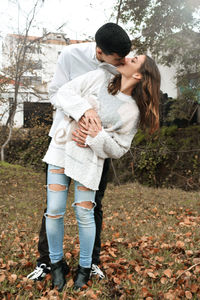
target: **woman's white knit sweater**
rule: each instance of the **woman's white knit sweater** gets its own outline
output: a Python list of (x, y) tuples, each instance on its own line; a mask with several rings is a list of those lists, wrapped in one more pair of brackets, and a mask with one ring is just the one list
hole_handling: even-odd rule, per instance
[[(114, 96), (108, 93), (107, 87), (112, 75), (106, 70), (101, 68), (83, 75), (67, 83), (58, 90), (55, 107), (62, 109), (65, 115), (58, 126), (53, 137), (47, 152), (43, 160), (47, 163), (57, 166), (65, 168), (65, 174), (75, 180), (87, 187), (93, 190), (98, 190), (105, 158), (119, 158), (125, 154), (130, 148), (132, 140), (137, 130), (139, 115), (139, 110), (137, 105), (133, 98), (120, 92)], [(102, 123), (102, 129), (95, 138), (87, 136), (86, 142), (89, 147), (85, 148), (78, 147), (75, 142), (71, 140), (70, 134), (73, 124), (72, 120), (78, 122), (85, 111), (94, 107), (97, 109)]]

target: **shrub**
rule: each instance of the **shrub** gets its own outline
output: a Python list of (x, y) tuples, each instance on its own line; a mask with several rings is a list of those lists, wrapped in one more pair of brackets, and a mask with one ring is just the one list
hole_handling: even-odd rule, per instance
[[(200, 126), (192, 126), (185, 128), (178, 128), (175, 126), (161, 127), (160, 131), (151, 136), (139, 131), (134, 138), (130, 151), (120, 159), (112, 161), (115, 172), (110, 167), (109, 180), (119, 184), (120, 183), (131, 182), (136, 180), (145, 185), (157, 187), (177, 187), (189, 190), (199, 189), (200, 149)], [(6, 162), (19, 164), (23, 166), (31, 166), (37, 170), (45, 170), (46, 166), (42, 159), (48, 147), (49, 141), (48, 133), (50, 128), (45, 126), (28, 129), (15, 129), (10, 143), (6, 150)]]
[(117, 183), (124, 183), (124, 182), (137, 180), (141, 183), (150, 186), (158, 187), (162, 186), (169, 187), (179, 187), (187, 190), (198, 189), (200, 184), (199, 178), (200, 160), (199, 151), (200, 153), (200, 126), (193, 126), (185, 128), (177, 128), (175, 125), (170, 127), (162, 127), (159, 132), (158, 132), (152, 136), (145, 135), (143, 132), (139, 131), (134, 138), (130, 151), (123, 157), (119, 160), (112, 161), (113, 163), (117, 177), (110, 173), (111, 180), (113, 180)]

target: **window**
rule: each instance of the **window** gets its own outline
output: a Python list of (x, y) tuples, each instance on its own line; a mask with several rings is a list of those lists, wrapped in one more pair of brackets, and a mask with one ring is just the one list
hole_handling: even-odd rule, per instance
[(37, 76), (22, 76), (21, 79), (22, 84), (26, 85), (26, 86), (30, 85), (28, 86), (37, 86), (42, 84), (42, 78), (39, 76), (35, 77)]

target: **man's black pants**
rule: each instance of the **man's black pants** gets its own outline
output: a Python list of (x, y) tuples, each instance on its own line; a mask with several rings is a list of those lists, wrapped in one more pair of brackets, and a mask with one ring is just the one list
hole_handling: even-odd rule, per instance
[[(96, 193), (95, 199), (96, 205), (95, 209), (94, 210), (94, 214), (96, 226), (96, 236), (95, 241), (92, 258), (92, 263), (97, 264), (101, 263), (100, 262), (101, 240), (102, 221), (103, 217), (102, 204), (101, 204), (107, 184), (108, 173), (110, 161), (110, 159), (106, 159), (104, 163), (104, 166), (100, 183), (99, 188), (99, 189)], [(44, 215), (43, 215), (41, 227), (39, 235), (38, 250), (41, 256), (37, 259), (37, 263), (45, 263), (48, 265), (50, 264), (49, 251), (47, 238), (46, 231), (46, 224), (45, 226), (46, 219)], [(45, 211), (43, 212), (46, 212), (46, 208)]]

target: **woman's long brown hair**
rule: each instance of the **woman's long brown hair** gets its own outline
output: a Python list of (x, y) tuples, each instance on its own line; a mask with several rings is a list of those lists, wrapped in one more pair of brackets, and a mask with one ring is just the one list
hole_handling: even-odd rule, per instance
[[(159, 128), (159, 109), (160, 87), (160, 73), (156, 64), (154, 60), (147, 55), (146, 58), (139, 71), (142, 75), (142, 79), (137, 83), (132, 92), (132, 96), (135, 100), (139, 108), (140, 114), (140, 126), (143, 130), (148, 129), (150, 134), (154, 132)], [(114, 95), (120, 90), (121, 84), (121, 75), (116, 75), (113, 79), (108, 86), (108, 92)]]

